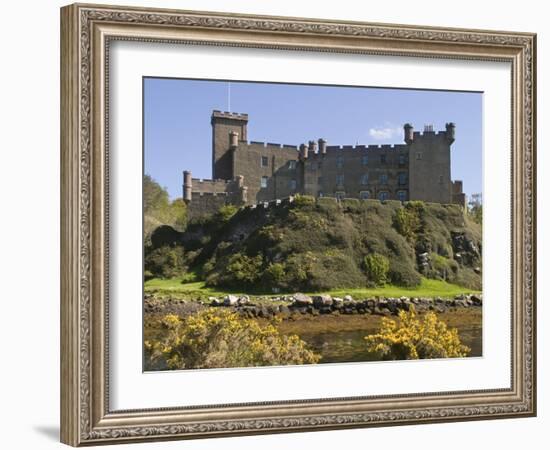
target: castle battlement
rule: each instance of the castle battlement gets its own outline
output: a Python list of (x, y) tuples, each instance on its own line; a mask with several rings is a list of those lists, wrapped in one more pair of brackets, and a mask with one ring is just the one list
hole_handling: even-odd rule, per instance
[(248, 114), (215, 110), (211, 114), (212, 136), (212, 179), (192, 179), (190, 172), (185, 171), (183, 185), (184, 199), (190, 206), (191, 215), (216, 212), (223, 204), (246, 205), (259, 204), (266, 207), (298, 194), (310, 195), (319, 198), (333, 198), (339, 201), (358, 199), (366, 201), (401, 202), (412, 200), (420, 200), (428, 202), (465, 204), (461, 183), (451, 179), (451, 146), (455, 139), (455, 123), (447, 122), (444, 130), (435, 131), (433, 125), (425, 125), (422, 131), (415, 131), (413, 125), (408, 123), (403, 126), (403, 140), (393, 144), (383, 144), (327, 145), (326, 139), (308, 140), (297, 145), (253, 140), (248, 140)]
[(249, 147), (259, 147), (279, 149), (289, 149), (298, 150), (298, 145), (276, 143), (261, 141), (253, 141), (239, 140), (239, 148), (246, 146)]
[(212, 117), (215, 118), (231, 119), (244, 120), (248, 120), (248, 114), (244, 113), (238, 113), (225, 111), (215, 110), (212, 113)]

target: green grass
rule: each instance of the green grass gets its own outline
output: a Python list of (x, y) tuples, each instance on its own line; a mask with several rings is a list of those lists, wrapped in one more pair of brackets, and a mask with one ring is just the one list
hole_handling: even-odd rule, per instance
[[(422, 278), (420, 286), (413, 288), (407, 288), (391, 285), (375, 288), (335, 289), (324, 293), (334, 296), (338, 296), (342, 297), (348, 294), (357, 299), (379, 296), (384, 297), (442, 297), (446, 298), (453, 297), (458, 294), (473, 293), (478, 293), (480, 292), (442, 281), (430, 279)], [(174, 278), (172, 279), (154, 279), (150, 280), (145, 283), (145, 292), (153, 293), (191, 299), (206, 298), (210, 296), (216, 297), (220, 297), (227, 294), (241, 294), (271, 296), (279, 296), (285, 293), (250, 292), (235, 290), (223, 290), (207, 287), (203, 281), (195, 281), (182, 283), (181, 279)]]

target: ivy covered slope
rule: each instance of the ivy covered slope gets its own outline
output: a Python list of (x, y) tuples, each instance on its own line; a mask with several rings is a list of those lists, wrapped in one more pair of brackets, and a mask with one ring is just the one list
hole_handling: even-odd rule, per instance
[(166, 277), (181, 276), (183, 280), (190, 272), (207, 282), (208, 286), (267, 291), (323, 291), (339, 288), (354, 288), (387, 284), (411, 287), (419, 285), (422, 277), (445, 280), (472, 289), (481, 290), (481, 227), (471, 221), (459, 206), (412, 202), (404, 203), (389, 201), (384, 203), (374, 200), (363, 201), (351, 199), (337, 203), (334, 199), (299, 196), (292, 202), (285, 202), (267, 207), (245, 208), (224, 207), (216, 214), (199, 222), (189, 223), (185, 232), (179, 232), (168, 226), (160, 226), (151, 235), (151, 247), (146, 250), (146, 277)]

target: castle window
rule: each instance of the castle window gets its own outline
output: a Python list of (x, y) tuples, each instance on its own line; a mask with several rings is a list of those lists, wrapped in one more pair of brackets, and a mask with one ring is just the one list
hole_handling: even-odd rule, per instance
[(261, 159), (261, 167), (268, 167), (269, 161), (268, 162), (268, 157), (266, 156), (262, 156)]
[(407, 200), (407, 192), (402, 190), (401, 190), (397, 192), (397, 196), (399, 201), (403, 202)]
[(343, 157), (342, 155), (338, 155), (336, 161), (337, 168), (342, 168), (343, 166)]
[(362, 158), (362, 165), (368, 165), (368, 155), (363, 155)]
[(344, 175), (342, 174), (338, 174), (336, 177), (336, 184), (339, 185), (339, 186), (344, 184)]
[(399, 154), (399, 164), (401, 165), (405, 165), (406, 161), (406, 159), (405, 154)]
[(361, 183), (362, 185), (366, 185), (368, 184), (368, 180), (369, 180), (368, 174), (363, 174), (361, 177)]
[(361, 191), (360, 194), (360, 198), (363, 199), (369, 199), (370, 197), (370, 191)]
[(381, 154), (380, 156), (380, 160), (381, 164), (385, 164), (387, 160), (386, 154)]
[(388, 178), (387, 174), (381, 174), (380, 177), (380, 184), (384, 185), (387, 184), (388, 180)]
[(267, 188), (268, 182), (268, 177), (266, 176), (262, 176), (261, 179), (261, 188)]
[(296, 168), (296, 161), (292, 160), (290, 161), (289, 162), (289, 169), (293, 169), (292, 170)]
[(291, 190), (296, 190), (297, 184), (296, 179), (291, 179), (289, 183), (289, 186)]
[(406, 173), (399, 173), (398, 176), (398, 183), (399, 185), (403, 185), (407, 184), (407, 177)]
[(422, 160), (422, 152), (417, 152), (416, 155), (416, 160)]
[(384, 201), (388, 199), (388, 193), (387, 191), (383, 191), (378, 194), (378, 197), (380, 201)]

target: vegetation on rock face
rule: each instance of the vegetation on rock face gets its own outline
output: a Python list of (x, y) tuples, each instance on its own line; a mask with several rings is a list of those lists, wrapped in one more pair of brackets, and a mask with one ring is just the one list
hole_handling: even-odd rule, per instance
[(461, 343), (457, 329), (448, 329), (445, 323), (437, 318), (436, 314), (432, 312), (426, 313), (422, 320), (418, 319), (415, 311), (413, 307), (408, 311), (400, 311), (398, 322), (384, 317), (379, 333), (365, 337), (369, 351), (376, 354), (381, 360), (421, 359), (438, 358), (464, 357), (470, 353), (470, 348)]
[(155, 246), (179, 246), (184, 248), (188, 267), (211, 287), (249, 290), (255, 289), (278, 291), (302, 291), (313, 292), (381, 285), (385, 282), (405, 287), (419, 287), (422, 277), (446, 281), (477, 290), (481, 288), (481, 228), (464, 215), (462, 209), (455, 205), (425, 204), (421, 202), (391, 202), (381, 203), (376, 200), (337, 202), (333, 199), (314, 199), (308, 196), (298, 196), (293, 203), (283, 203), (277, 206), (238, 209), (225, 207), (219, 213), (189, 224), (184, 233), (155, 233)]
[(145, 341), (145, 347), (150, 359), (149, 365), (160, 368), (179, 369), (196, 369), (242, 367), (274, 365), (309, 364), (319, 362), (320, 356), (307, 349), (305, 342), (295, 335), (286, 336), (280, 334), (274, 323), (261, 324), (255, 320), (242, 318), (236, 313), (223, 309), (209, 308), (183, 318), (173, 314), (166, 315), (162, 320), (162, 337), (158, 340)]

